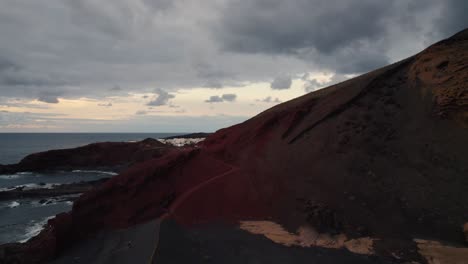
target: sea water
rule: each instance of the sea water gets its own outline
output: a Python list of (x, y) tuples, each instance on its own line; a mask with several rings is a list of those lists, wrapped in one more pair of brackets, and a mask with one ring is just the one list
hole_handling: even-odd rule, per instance
[(161, 138), (179, 135), (182, 133), (0, 133), (0, 164), (8, 164), (17, 163), (28, 154), (55, 149), (60, 149), (77, 147), (92, 143), (109, 141), (110, 142), (119, 142), (138, 141), (147, 138)]
[[(29, 154), (54, 149), (60, 149), (76, 147), (97, 142), (119, 142), (138, 141), (147, 138), (160, 138), (178, 135), (174, 133), (157, 133), (149, 134), (145, 133), (137, 134), (92, 133), (86, 134), (62, 133), (30, 133), (0, 133), (0, 164), (11, 164), (19, 162), (22, 158)], [(59, 213), (69, 211), (72, 206), (72, 200), (80, 195), (74, 195), (43, 199), (17, 199), (0, 201), (0, 244), (12, 242), (24, 242), (40, 232), (47, 220)], [(51, 188), (56, 184), (60, 184), (94, 180), (115, 176), (114, 172), (86, 170), (73, 170), (71, 171), (58, 171), (50, 173), (23, 172), (4, 175), (0, 175), (0, 192), (19, 187), (26, 189), (43, 188)]]

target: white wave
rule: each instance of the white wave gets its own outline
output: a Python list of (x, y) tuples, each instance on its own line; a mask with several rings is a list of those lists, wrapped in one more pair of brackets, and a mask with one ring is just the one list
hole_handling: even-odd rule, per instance
[(18, 241), (21, 243), (25, 243), (26, 242), (33, 237), (37, 235), (44, 229), (44, 225), (46, 225), (48, 220), (49, 220), (55, 217), (56, 216), (50, 216), (38, 222), (34, 221), (35, 220), (31, 221), (32, 225), (26, 228), (25, 233), (22, 240)]
[(42, 184), (30, 183), (28, 184), (20, 185), (16, 187), (24, 187), (23, 190), (43, 189), (52, 189), (56, 186), (61, 184), (55, 183), (50, 183)]
[(31, 206), (36, 208), (37, 207), (41, 207), (46, 205), (42, 203), (41, 204), (39, 200), (35, 200), (31, 202)]
[(7, 180), (16, 179), (21, 177), (21, 175), (17, 174), (10, 174), (6, 175), (0, 175), (0, 179)]
[(24, 184), (10, 187), (0, 188), (0, 192), (13, 190), (17, 188), (22, 188), (22, 190), (44, 189), (52, 189), (56, 186), (61, 184), (55, 183), (38, 184), (36, 183), (27, 183), (29, 184)]
[(49, 206), (58, 204), (63, 203), (64, 203), (67, 205), (73, 205), (73, 201), (68, 200), (70, 199), (74, 199), (78, 198), (81, 194), (68, 194), (70, 195), (65, 195), (52, 198), (44, 200), (35, 200), (31, 202), (31, 205), (36, 208), (39, 207)]
[(9, 204), (8, 205), (9, 208), (14, 208), (20, 206), (20, 203), (16, 201), (14, 201)]
[(114, 176), (119, 174), (118, 173), (106, 171), (92, 170), (74, 170), (71, 172), (76, 173), (90, 173), (103, 174), (110, 175)]
[[(55, 205), (59, 203), (59, 201), (53, 198), (51, 199), (43, 200), (39, 201), (34, 201), (30, 204), (34, 207), (41, 207)], [(42, 201), (42, 203), (40, 202)]]
[(19, 172), (16, 174), (23, 175), (30, 175), (34, 173), (32, 172)]
[(23, 176), (27, 175), (31, 175), (34, 173), (30, 172), (17, 172), (19, 173), (12, 174), (0, 175), (0, 179), (5, 180), (17, 179)]

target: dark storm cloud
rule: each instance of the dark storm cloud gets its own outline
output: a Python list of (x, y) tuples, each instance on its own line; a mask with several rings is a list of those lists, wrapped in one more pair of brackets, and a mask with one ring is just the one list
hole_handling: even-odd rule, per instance
[(316, 90), (322, 87), (324, 87), (325, 86), (316, 79), (312, 79), (310, 80), (305, 80), (306, 84), (305, 82), (304, 88), (306, 92), (311, 92)]
[(120, 86), (116, 85), (111, 88), (109, 89), (112, 91), (122, 91), (122, 88)]
[(277, 90), (288, 89), (290, 88), (292, 84), (292, 80), (290, 76), (279, 76), (281, 77), (276, 77), (273, 81), (270, 86), (271, 88)]
[(447, 37), (456, 33), (468, 27), (468, 1), (464, 0), (445, 0), (445, 5), (442, 10), (442, 16), (438, 20), (435, 27), (439, 30), (441, 37)]
[[(18, 1), (0, 0), (0, 96), (13, 98), (38, 99), (54, 103), (58, 97), (43, 95), (52, 92), (60, 91), (60, 98), (87, 97), (102, 99), (109, 96), (109, 92), (124, 94), (122, 90), (110, 88), (115, 82), (125, 88), (125, 93), (149, 93), (148, 86), (165, 87), (168, 92), (178, 89), (208, 86), (214, 88), (252, 82), (267, 82), (286, 71), (293, 76), (306, 72), (323, 71), (340, 74), (361, 73), (414, 54), (428, 44), (450, 35), (467, 26), (466, 17), (468, 2), (463, 0), (396, 0), (392, 1), (354, 0), (343, 1), (337, 0), (214, 0), (198, 1), (176, 0), (72, 0)], [(157, 105), (167, 104), (162, 98), (151, 102)]]
[(304, 89), (306, 92), (310, 92), (318, 90), (318, 89), (334, 85), (342, 82), (348, 79), (350, 78), (346, 76), (341, 74), (336, 74), (331, 77), (329, 81), (323, 82), (321, 82), (314, 78), (310, 79), (308, 78), (311, 77), (307, 74), (302, 77), (303, 82), (305, 80)]
[(396, 41), (399, 37), (407, 34), (412, 36), (416, 41), (417, 36), (424, 35), (438, 27), (432, 24), (437, 20), (432, 18), (437, 12), (430, 12), (430, 8), (438, 10), (442, 7), (445, 13), (439, 22), (441, 31), (455, 31), (467, 26), (466, 13), (467, 2), (462, 0), (452, 0), (442, 3), (432, 0), (424, 1), (420, 0), (408, 1), (402, 0), (390, 1), (356, 0), (343, 1), (339, 0), (299, 0), (289, 1), (273, 0), (269, 1), (261, 0), (234, 0), (229, 2), (223, 10), (221, 24), (215, 28), (215, 36), (223, 45), (226, 50), (242, 53), (250, 53), (285, 54), (312, 61), (330, 70), (345, 74), (350, 73), (361, 73), (382, 66), (394, 60), (387, 55), (388, 50), (401, 44)]
[[(10, 60), (0, 56), (0, 96), (13, 97), (18, 97), (32, 99), (36, 99), (41, 102), (50, 103), (54, 104), (59, 103), (58, 97), (62, 92), (57, 92), (57, 87), (67, 84), (66, 82), (49, 74), (41, 74)], [(30, 104), (19, 103), (15, 105), (20, 107), (35, 108), (39, 107)]]
[(270, 96), (267, 97), (263, 99), (258, 99), (255, 101), (266, 103), (281, 103), (281, 101), (277, 98), (274, 99)]
[(59, 103), (59, 101), (58, 99), (59, 93), (51, 92), (42, 92), (44, 93), (40, 93), (37, 99), (38, 101), (48, 103), (55, 104)]
[(287, 1), (275, 0), (271, 1), (255, 0), (239, 1), (230, 1), (223, 14), (222, 25), (217, 34), (218, 38), (228, 50), (239, 52), (256, 53), (287, 54), (317, 61), (333, 70), (346, 73), (361, 72), (384, 65), (388, 62), (388, 58), (381, 52), (381, 48), (371, 47), (371, 50), (359, 48), (375, 42), (379, 46), (386, 35), (387, 20), (392, 14), (392, 1), (355, 0), (351, 1), (341, 1), (303, 0)]
[(20, 67), (11, 61), (5, 58), (0, 57), (0, 74), (9, 70), (18, 70), (19, 68)]
[(2, 74), (0, 82), (0, 85), (9, 86), (29, 86), (33, 87), (44, 86), (51, 86), (53, 87), (67, 84), (65, 82), (50, 78), (47, 76), (38, 76), (33, 73), (24, 71), (11, 71), (6, 73)]
[(200, 62), (202, 63), (197, 63), (193, 64), (193, 66), (197, 73), (198, 77), (203, 78), (201, 79), (206, 79), (210, 82), (219, 82), (220, 77), (221, 78), (225, 79), (229, 79), (233, 78), (235, 74), (225, 69), (224, 69), (219, 65), (209, 62), (211, 63)]
[(205, 102), (210, 103), (218, 103), (223, 102), (223, 99), (219, 96), (210, 96), (210, 98), (206, 100), (205, 101)]
[(385, 28), (384, 19), (391, 14), (388, 11), (392, 5), (390, 1), (359, 0), (349, 1), (327, 0), (298, 0), (292, 1), (272, 0), (268, 1), (260, 0), (235, 0), (229, 2), (223, 14), (224, 40), (227, 48), (235, 51), (248, 52), (296, 53), (299, 49), (313, 47), (324, 53), (330, 53), (340, 48), (347, 46), (350, 42), (364, 40), (371, 40), (380, 38)]
[[(118, 82), (126, 87), (126, 92), (147, 92), (146, 85), (156, 79), (173, 88), (179, 85), (183, 87), (195, 80), (189, 77), (178, 83), (170, 82), (181, 74), (168, 68), (182, 68), (175, 62), (184, 57), (172, 51), (180, 50), (180, 43), (187, 41), (178, 37), (184, 35), (185, 27), (176, 21), (166, 23), (164, 27), (158, 27), (160, 21), (167, 21), (166, 16), (178, 10), (171, 11), (174, 1), (162, 0), (158, 1), (88, 0), (51, 0), (46, 3), (0, 0), (0, 34), (2, 38), (0, 45), (0, 96), (16, 97), (37, 99), (38, 94), (50, 91), (60, 90), (64, 97), (83, 97), (100, 98), (109, 96), (109, 82)], [(41, 100), (49, 102), (57, 101), (49, 96), (41, 95)], [(181, 25), (179, 29), (171, 28), (174, 24)], [(120, 90), (111, 88), (114, 93)]]
[(172, 0), (143, 0), (143, 3), (148, 7), (152, 8), (157, 11), (164, 11), (172, 7), (176, 1)]
[(154, 98), (149, 102), (146, 104), (149, 106), (163, 106), (168, 104), (170, 99), (176, 98), (175, 97), (175, 95), (171, 94), (164, 90), (160, 89), (156, 89)]
[(228, 102), (232, 102), (236, 100), (237, 96), (236, 94), (223, 94), (222, 97), (223, 100)]
[(237, 96), (236, 94), (224, 94), (220, 96), (210, 96), (210, 98), (204, 101), (207, 103), (216, 103), (229, 102), (233, 102), (236, 100)]
[(223, 84), (219, 81), (215, 80), (211, 80), (207, 82), (207, 83), (203, 86), (207, 88), (212, 88), (219, 89), (223, 88)]

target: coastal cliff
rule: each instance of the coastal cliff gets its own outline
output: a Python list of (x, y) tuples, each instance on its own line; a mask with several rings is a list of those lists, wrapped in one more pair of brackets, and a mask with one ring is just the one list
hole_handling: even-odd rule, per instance
[[(5, 262), (34, 263), (49, 260), (88, 236), (98, 231), (130, 227), (160, 217), (172, 219), (182, 226), (190, 227), (217, 222), (234, 225), (244, 221), (270, 221), (282, 226), (277, 230), (301, 230), (305, 226), (330, 237), (344, 237), (342, 245), (351, 251), (394, 259), (398, 262), (411, 261), (430, 262), (427, 251), (443, 246), (423, 241), (444, 241), (461, 248), (466, 244), (463, 227), (468, 221), (468, 111), (468, 29), (448, 39), (435, 44), (415, 56), (344, 82), (303, 96), (276, 106), (240, 124), (217, 131), (198, 146), (180, 149), (172, 148), (159, 155), (132, 166), (94, 190), (86, 193), (75, 203), (71, 212), (61, 214), (50, 221), (42, 233), (25, 244), (6, 245), (2, 248), (0, 256)], [(345, 243), (369, 237), (369, 248), (364, 249)], [(43, 166), (66, 166), (74, 160), (63, 159), (63, 163), (47, 162), (31, 162)], [(245, 229), (253, 233), (268, 235), (250, 222)], [(301, 245), (318, 246), (297, 235), (292, 237), (292, 241), (302, 241)], [(123, 159), (133, 156), (127, 151), (117, 153), (109, 152)], [(34, 156), (21, 162), (27, 167)], [(285, 239), (292, 233), (284, 231)], [(103, 160), (93, 163), (106, 165)]]
[(16, 164), (4, 165), (0, 165), (0, 174), (14, 173), (28, 171), (43, 171), (66, 170), (89, 169), (102, 169), (115, 171), (119, 171), (137, 163), (142, 161), (161, 156), (172, 146), (164, 144), (155, 139), (148, 138), (144, 140), (136, 142), (105, 142), (95, 143), (80, 147), (68, 149), (52, 150), (29, 155)]

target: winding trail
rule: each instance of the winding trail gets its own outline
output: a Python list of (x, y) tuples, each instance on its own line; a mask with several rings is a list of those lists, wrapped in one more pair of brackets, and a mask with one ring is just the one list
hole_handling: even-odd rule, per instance
[(174, 212), (188, 197), (211, 183), (212, 183), (233, 173), (238, 171), (239, 169), (238, 167), (234, 167), (229, 164), (225, 164), (230, 166), (229, 170), (219, 175), (213, 177), (193, 187), (187, 191), (183, 193), (180, 197), (176, 198), (174, 202), (169, 206), (168, 213), (167, 213), (160, 218), (163, 218), (173, 214)]
[(159, 228), (162, 221), (172, 216), (176, 209), (193, 194), (210, 184), (240, 170), (240, 168), (232, 165), (233, 164), (223, 163), (231, 168), (228, 171), (213, 177), (191, 188), (175, 199), (173, 203), (172, 202), (168, 209), (168, 212), (164, 214), (159, 218), (158, 223), (158, 230), (153, 252), (149, 261), (150, 264), (156, 263), (154, 257), (155, 257), (159, 242)]

